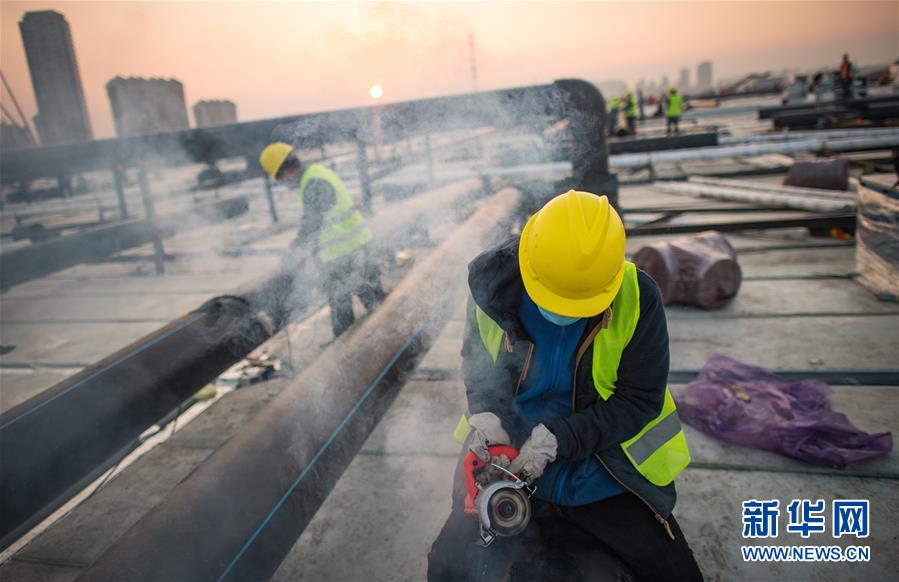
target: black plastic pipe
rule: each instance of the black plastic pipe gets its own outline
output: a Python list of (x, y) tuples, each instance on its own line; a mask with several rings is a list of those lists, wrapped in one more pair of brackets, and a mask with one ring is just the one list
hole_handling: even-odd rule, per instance
[(212, 300), (197, 310), (178, 319), (1, 415), (0, 422), (0, 548), (5, 547), (52, 512), (105, 470), (116, 453), (130, 444), (138, 434), (176, 407), (270, 335), (245, 300), (227, 297)]

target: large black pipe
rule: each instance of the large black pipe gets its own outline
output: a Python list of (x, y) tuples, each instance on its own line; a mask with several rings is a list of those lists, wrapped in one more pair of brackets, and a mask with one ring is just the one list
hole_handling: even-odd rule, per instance
[[(4, 182), (74, 174), (95, 170), (107, 170), (117, 164), (128, 166), (154, 159), (168, 165), (210, 163), (222, 158), (239, 157), (254, 159), (273, 138), (288, 140), (308, 148), (360, 139), (371, 141), (371, 107), (362, 107), (151, 135), (94, 141), (85, 143), (25, 149), (7, 152), (0, 158), (0, 174)], [(598, 91), (586, 81), (566, 80), (551, 84), (392, 103), (379, 106), (383, 139), (390, 141), (441, 130), (479, 127), (484, 126), (509, 127), (532, 123), (541, 127), (567, 116), (565, 102), (569, 101), (586, 114), (577, 121), (581, 125), (604, 123), (605, 109)], [(582, 135), (589, 138), (590, 147), (603, 144), (604, 136), (584, 129)]]
[[(88, 261), (103, 258), (120, 251), (150, 242), (152, 238), (151, 227), (146, 220), (134, 218), (83, 230), (77, 233), (33, 244), (2, 253), (0, 257), (0, 290)], [(248, 210), (248, 200), (243, 196), (235, 196), (192, 207), (188, 213), (211, 222), (216, 222), (241, 215)], [(161, 235), (166, 236), (185, 227), (185, 212), (158, 217), (156, 222)]]
[(386, 302), (353, 333), (336, 341), (242, 430), (208, 458), (161, 503), (124, 534), (81, 576), (83, 581), (131, 580), (265, 580), (274, 573), (396, 393), (396, 379), (415, 354), (421, 354), (454, 307), (467, 278), (465, 264), (486, 244), (504, 232), (500, 225), (516, 206), (519, 192), (507, 188), (486, 201), (463, 226), (429, 255), (391, 293)]
[(618, 140), (609, 142), (608, 150), (610, 155), (629, 153), (639, 153), (699, 147), (710, 147), (718, 145), (718, 132), (705, 132), (704, 133), (682, 134), (683, 135), (648, 138)]
[(0, 415), (0, 548), (6, 546), (50, 513), (99, 474), (118, 451), (132, 443), (138, 434), (169, 412), (269, 336), (267, 329), (244, 299), (227, 297), (209, 301), (197, 310), (178, 319), (10, 410)]
[(895, 95), (871, 97), (841, 101), (809, 102), (778, 106), (766, 107), (758, 109), (758, 119), (768, 119), (780, 115), (795, 113), (802, 111), (808, 112), (816, 110), (822, 113), (837, 111), (865, 111), (869, 106), (893, 102), (898, 99)]

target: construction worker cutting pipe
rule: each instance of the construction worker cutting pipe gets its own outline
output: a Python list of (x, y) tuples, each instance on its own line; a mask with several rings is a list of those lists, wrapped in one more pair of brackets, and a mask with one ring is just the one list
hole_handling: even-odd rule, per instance
[(428, 580), (610, 580), (633, 577), (639, 580), (702, 580), (702, 574), (672, 512), (677, 498), (673, 481), (691, 459), (667, 381), (669, 358), (667, 324), (657, 283), (625, 258), (625, 233), (622, 221), (606, 197), (572, 190), (554, 198), (529, 219), (521, 235), (479, 255), (469, 265), (470, 298), (462, 354), (469, 415), (461, 419), (455, 436), (465, 442), (465, 456), (457, 471), (451, 515), (429, 551)]
[(331, 169), (319, 164), (304, 164), (295, 154), (293, 146), (283, 142), (276, 142), (267, 146), (260, 155), (260, 164), (270, 178), (299, 189), (299, 197), (304, 209), (298, 236), (291, 246), (314, 257), (322, 269), (324, 290), (328, 298), (333, 333), (337, 338), (353, 324), (352, 296), (357, 295), (369, 312), (384, 300), (385, 294), (381, 285), (379, 268), (370, 258), (367, 248), (372, 236), (341, 179)]

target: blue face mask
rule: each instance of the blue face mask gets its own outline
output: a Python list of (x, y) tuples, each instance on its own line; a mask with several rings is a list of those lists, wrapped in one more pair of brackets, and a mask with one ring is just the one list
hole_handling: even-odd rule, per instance
[(580, 320), (582, 318), (561, 316), (546, 310), (539, 306), (537, 306), (540, 313), (549, 322), (562, 327), (568, 326)]

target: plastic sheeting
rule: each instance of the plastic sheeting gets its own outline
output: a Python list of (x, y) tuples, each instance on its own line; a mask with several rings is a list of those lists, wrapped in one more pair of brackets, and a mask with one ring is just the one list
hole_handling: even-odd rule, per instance
[(688, 304), (708, 309), (719, 308), (731, 301), (741, 287), (742, 275), (734, 249), (723, 235), (716, 231), (707, 231), (699, 234), (669, 242), (660, 242), (640, 248), (632, 259), (638, 267), (648, 273), (659, 284), (664, 304)]
[(892, 448), (892, 436), (890, 432), (870, 434), (857, 429), (845, 415), (832, 410), (826, 400), (832, 391), (825, 383), (814, 380), (788, 381), (767, 370), (747, 364), (717, 353), (705, 365), (697, 378), (687, 386), (685, 394), (677, 399), (678, 413), (684, 421), (706, 433), (732, 443), (775, 452), (813, 464), (842, 468), (849, 464), (888, 453)]

